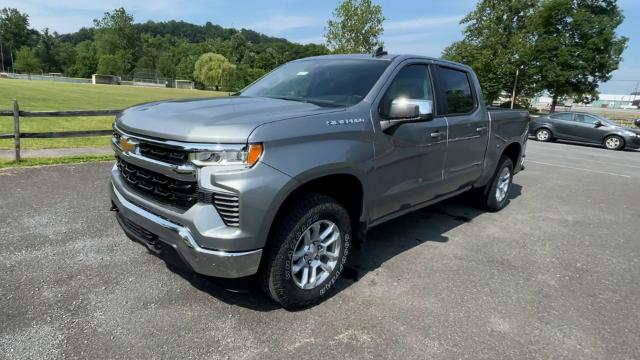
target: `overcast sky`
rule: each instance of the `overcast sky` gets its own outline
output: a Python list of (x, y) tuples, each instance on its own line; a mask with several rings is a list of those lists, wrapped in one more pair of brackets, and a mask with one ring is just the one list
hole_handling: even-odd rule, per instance
[[(45, 27), (61, 33), (72, 32), (82, 27), (92, 26), (92, 19), (101, 17), (104, 12), (122, 6), (134, 16), (136, 23), (149, 20), (160, 21), (175, 19), (202, 25), (208, 21), (225, 27), (248, 28), (273, 36), (283, 37), (296, 42), (323, 42), (324, 25), (339, 1), (277, 0), (264, 1), (256, 0), (208, 0), (179, 1), (175, 0), (131, 0), (127, 1), (107, 0), (98, 1), (74, 0), (3, 0), (0, 7), (14, 7), (29, 14), (31, 26), (40, 30)], [(382, 5), (384, 14), (387, 18), (383, 40), (388, 51), (394, 53), (411, 53), (438, 57), (447, 45), (462, 38), (462, 28), (458, 23), (463, 16), (474, 8), (476, 0), (443, 1), (439, 0), (373, 0)], [(613, 80), (640, 80), (640, 25), (640, 0), (618, 0), (626, 18), (625, 22), (619, 29), (619, 34), (630, 37), (629, 46), (624, 55), (625, 60), (614, 74)], [(601, 86), (601, 93), (631, 93), (637, 85), (633, 82), (612, 81)]]

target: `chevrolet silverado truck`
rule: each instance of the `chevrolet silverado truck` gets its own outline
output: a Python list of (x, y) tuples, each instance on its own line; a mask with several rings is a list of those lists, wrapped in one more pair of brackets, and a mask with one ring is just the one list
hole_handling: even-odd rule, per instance
[(477, 77), (469, 66), (427, 57), (383, 54), (373, 55), (332, 55), (301, 59), (284, 64), (231, 97), (152, 102), (131, 107), (116, 117), (112, 142), (117, 161), (111, 172), (110, 197), (117, 219), (126, 234), (166, 260), (177, 259), (197, 274), (236, 279), (253, 276), (269, 296), (286, 308), (298, 308), (315, 304), (328, 294), (344, 268), (354, 245), (363, 241), (369, 229), (384, 222), (467, 191), (473, 191), (482, 207), (495, 212), (507, 204), (513, 177), (522, 167), (529, 125), (527, 111), (487, 110)]

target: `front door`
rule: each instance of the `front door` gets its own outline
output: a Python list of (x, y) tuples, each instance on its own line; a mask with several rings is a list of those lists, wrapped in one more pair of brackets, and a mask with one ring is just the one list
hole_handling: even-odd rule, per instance
[(596, 126), (596, 123), (601, 121), (592, 115), (577, 113), (575, 115), (575, 128), (574, 132), (576, 140), (586, 142), (602, 144), (605, 136), (608, 132), (607, 126)]
[(471, 75), (465, 69), (440, 66), (438, 66), (438, 87), (439, 111), (447, 117), (449, 133), (444, 173), (445, 188), (447, 192), (455, 191), (472, 183), (481, 176), (483, 169), (483, 164), (488, 141), (489, 127), (489, 119), (477, 101)]
[[(416, 205), (434, 198), (441, 192), (447, 135), (447, 118), (436, 116), (433, 119), (399, 125), (384, 132), (376, 132), (375, 146), (376, 162), (373, 186), (378, 199), (372, 208), (371, 219), (375, 220), (398, 211), (410, 208)], [(385, 113), (394, 99), (402, 98), (434, 101), (432, 80), (430, 65), (424, 62), (415, 62), (407, 61), (396, 70), (395, 76), (375, 102), (372, 113), (375, 121), (385, 120)]]

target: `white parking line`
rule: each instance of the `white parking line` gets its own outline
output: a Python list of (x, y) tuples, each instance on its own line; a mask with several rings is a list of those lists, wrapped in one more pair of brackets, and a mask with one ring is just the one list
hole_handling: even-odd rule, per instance
[(550, 166), (558, 167), (576, 170), (589, 172), (603, 174), (622, 177), (629, 178), (631, 178), (631, 176), (627, 175), (609, 172), (600, 171), (583, 168), (574, 167), (563, 165), (553, 164), (544, 162), (540, 162), (532, 160), (527, 160), (527, 163), (532, 163)]
[(608, 161), (596, 160), (594, 160), (590, 158), (585, 158), (566, 156), (565, 154), (547, 153), (543, 156), (550, 157), (556, 157), (561, 159), (570, 160), (574, 160), (598, 163), (617, 166), (624, 167), (636, 168), (640, 169), (640, 165), (632, 165)]

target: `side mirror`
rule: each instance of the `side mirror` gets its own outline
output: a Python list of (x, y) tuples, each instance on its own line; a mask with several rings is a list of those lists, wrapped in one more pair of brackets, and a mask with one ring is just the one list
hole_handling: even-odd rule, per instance
[(388, 112), (385, 116), (387, 120), (381, 121), (381, 126), (383, 131), (395, 126), (405, 123), (429, 120), (433, 118), (433, 101), (429, 100), (399, 98), (392, 101), (389, 107)]
[(640, 118), (636, 119), (634, 121), (635, 126), (640, 128)]
[(604, 124), (600, 121), (596, 121), (594, 124), (596, 128), (604, 126)]

